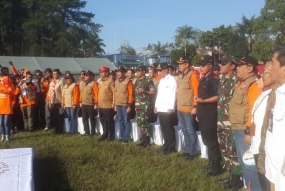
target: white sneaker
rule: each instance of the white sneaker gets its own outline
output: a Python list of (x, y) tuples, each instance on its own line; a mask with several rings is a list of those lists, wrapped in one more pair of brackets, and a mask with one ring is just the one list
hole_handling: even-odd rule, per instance
[(5, 141), (9, 141), (9, 135), (5, 135)]
[(3, 142), (5, 140), (5, 136), (3, 135), (2, 134), (1, 142)]
[(49, 128), (47, 127), (43, 130), (47, 131)]

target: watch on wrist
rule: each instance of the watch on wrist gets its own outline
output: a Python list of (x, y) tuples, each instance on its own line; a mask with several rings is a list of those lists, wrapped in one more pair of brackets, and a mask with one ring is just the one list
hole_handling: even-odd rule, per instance
[(251, 128), (247, 127), (246, 128), (244, 131), (245, 135), (250, 135), (250, 129)]

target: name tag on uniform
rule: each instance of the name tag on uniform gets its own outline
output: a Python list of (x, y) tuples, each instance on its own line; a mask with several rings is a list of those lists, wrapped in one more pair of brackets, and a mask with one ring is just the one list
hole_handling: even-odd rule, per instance
[(139, 102), (135, 102), (135, 105), (140, 105), (140, 103)]
[(26, 90), (22, 90), (22, 95), (26, 95)]
[(281, 174), (285, 177), (285, 158), (284, 158), (281, 170)]

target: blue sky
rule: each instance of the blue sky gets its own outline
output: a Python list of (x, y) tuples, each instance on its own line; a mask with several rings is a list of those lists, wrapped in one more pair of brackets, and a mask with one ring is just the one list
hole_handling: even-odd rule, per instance
[(137, 0), (86, 0), (87, 4), (84, 11), (95, 13), (94, 23), (101, 23), (103, 26), (100, 36), (106, 45), (105, 49), (106, 53), (115, 53), (121, 44), (123, 44), (127, 38), (130, 45), (138, 52), (149, 43), (154, 44), (158, 41), (162, 43), (173, 42), (176, 28), (181, 26), (188, 25), (201, 30), (206, 31), (224, 24), (226, 26), (230, 25), (235, 25), (236, 22), (240, 22), (243, 14), (248, 18), (254, 15), (259, 17), (261, 8), (264, 6), (264, 0), (192, 0), (145, 0), (141, 1)]

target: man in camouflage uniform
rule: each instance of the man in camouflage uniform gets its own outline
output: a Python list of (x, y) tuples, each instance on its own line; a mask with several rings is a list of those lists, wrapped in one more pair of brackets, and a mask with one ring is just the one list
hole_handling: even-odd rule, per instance
[(139, 145), (140, 146), (146, 147), (150, 145), (150, 139), (151, 131), (150, 120), (151, 100), (151, 96), (154, 92), (155, 88), (153, 81), (145, 76), (146, 70), (146, 66), (142, 65), (137, 68), (137, 79), (135, 85), (135, 107), (137, 119), (137, 124), (140, 128), (141, 129), (142, 141)]
[(155, 123), (157, 121), (158, 115), (157, 113), (154, 113), (154, 107), (157, 95), (157, 88), (160, 80), (156, 78), (157, 73), (156, 68), (150, 68), (148, 74), (149, 74), (148, 77), (150, 79), (153, 81), (155, 87), (155, 91), (153, 95), (151, 96), (151, 100), (150, 117), (150, 121), (151, 123)]
[(235, 74), (235, 61), (238, 60), (234, 57), (226, 57), (221, 60), (220, 67), (220, 72), (223, 76), (219, 84), (219, 89), (218, 96), (219, 94), (218, 105), (218, 120), (217, 125), (218, 131), (218, 135), (220, 142), (220, 150), (225, 162), (225, 166), (230, 173), (229, 177), (225, 179), (218, 181), (222, 184), (227, 184), (232, 189), (239, 189), (243, 185), (240, 180), (241, 172), (241, 168), (238, 162), (236, 150), (235, 146), (234, 135), (231, 129), (231, 124), (229, 120), (229, 104), (233, 94), (235, 87), (238, 82), (238, 80)]

